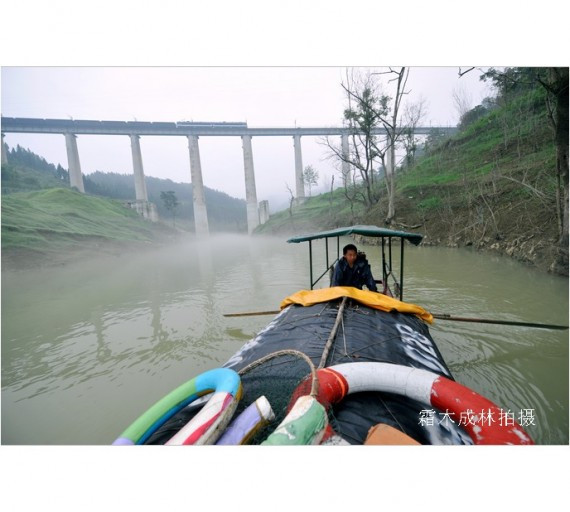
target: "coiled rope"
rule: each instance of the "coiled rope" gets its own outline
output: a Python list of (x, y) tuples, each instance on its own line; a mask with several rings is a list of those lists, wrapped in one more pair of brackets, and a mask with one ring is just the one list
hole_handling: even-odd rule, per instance
[(318, 381), (317, 370), (325, 367), (326, 361), (339, 326), (341, 322), (343, 313), (348, 297), (343, 297), (336, 319), (330, 334), (325, 344), (318, 368), (315, 368), (314, 364), (306, 354), (298, 350), (288, 349), (273, 352), (251, 363), (237, 372), (241, 376), (270, 360), (283, 355), (291, 355), (303, 359), (309, 366), (311, 374), (312, 380), (310, 396), (315, 397), (318, 392)]
[(301, 358), (309, 365), (311, 373), (312, 379), (311, 391), (310, 395), (314, 397), (317, 395), (318, 389), (318, 380), (316, 370), (314, 364), (308, 356), (302, 352), (290, 349), (286, 349), (271, 353), (255, 361), (238, 371), (240, 376), (250, 371), (264, 363), (274, 358), (284, 355), (292, 355)]

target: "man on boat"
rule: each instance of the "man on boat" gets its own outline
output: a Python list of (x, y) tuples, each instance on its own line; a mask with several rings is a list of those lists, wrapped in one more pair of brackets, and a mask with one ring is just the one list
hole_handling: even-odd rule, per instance
[(362, 253), (358, 254), (357, 247), (353, 244), (348, 244), (343, 249), (343, 258), (340, 259), (335, 267), (331, 283), (331, 286), (351, 286), (360, 289), (365, 285), (371, 291), (378, 292), (377, 287), (371, 272), (370, 266), (364, 254)]

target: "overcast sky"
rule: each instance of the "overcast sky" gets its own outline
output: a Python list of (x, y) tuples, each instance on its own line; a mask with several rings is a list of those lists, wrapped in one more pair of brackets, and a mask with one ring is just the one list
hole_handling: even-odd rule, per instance
[[(345, 99), (341, 85), (346, 68), (338, 67), (3, 67), (2, 72), (2, 116), (137, 121), (246, 121), (250, 127), (341, 126)], [(480, 71), (475, 70), (459, 79), (457, 66), (443, 67), (411, 67), (408, 84), (408, 102), (416, 102), (423, 98), (427, 107), (423, 125), (455, 126), (459, 116), (453, 100), (453, 90), (461, 88), (474, 106), (492, 92), (489, 86), (479, 80)], [(268, 199), (273, 207), (279, 207), (288, 197), (287, 184), (293, 189), (295, 184), (293, 142), (292, 137), (253, 137), (254, 164), (258, 200)], [(200, 150), (204, 185), (244, 199), (245, 190), (241, 141), (239, 137), (200, 137)], [(186, 137), (149, 137), (141, 137), (144, 175), (171, 179), (178, 182), (191, 182)], [(82, 172), (87, 175), (97, 170), (129, 174), (133, 171), (129, 137), (116, 136), (79, 135), (78, 142)], [(60, 135), (8, 134), (4, 140), (11, 148), (19, 144), (37, 153), (53, 163), (68, 167), (64, 137)], [(336, 168), (317, 137), (302, 137), (303, 166), (311, 165), (319, 172), (321, 188), (325, 188)]]
[[(547, 5), (555, 0), (543, 0), (541, 9), (515, 9), (492, 0), (480, 0), (474, 8), (449, 0), (427, 3), (421, 0), (407, 0), (405, 12), (400, 4), (363, 0), (322, 0), (184, 2), (177, 0), (105, 0), (79, 5), (72, 0), (20, 0), (2, 6), (4, 24), (0, 33), (1, 63), (1, 110), (3, 116), (140, 121), (247, 121), (249, 126), (340, 126), (345, 102), (340, 84), (345, 66), (413, 64), (409, 77), (410, 102), (426, 99), (425, 125), (456, 125), (458, 117), (451, 94), (458, 85), (468, 91), (473, 107), (491, 92), (474, 71), (458, 79), (458, 65), (568, 65), (566, 54), (561, 58), (566, 31), (565, 16), (553, 16)], [(252, 141), (258, 200), (269, 199), (272, 212), (288, 199), (287, 185), (295, 189), (293, 141), (290, 137), (255, 137)], [(200, 146), (204, 184), (239, 198), (245, 198), (241, 139), (201, 137)], [(171, 179), (178, 182), (191, 181), (186, 137), (141, 137), (144, 175)], [(82, 172), (87, 175), (95, 171), (133, 173), (129, 137), (79, 135), (78, 142)], [(10, 147), (21, 144), (56, 164), (68, 167), (64, 139), (61, 135), (6, 134), (5, 140)], [(312, 165), (319, 172), (322, 189), (336, 170), (315, 137), (303, 137), (302, 142), (303, 166)]]
[[(457, 80), (457, 65), (530, 66), (568, 66), (568, 19), (559, 0), (504, 2), (481, 0), (475, 3), (453, 0), (386, 2), (375, 0), (221, 0), (202, 2), (183, 0), (100, 0), (91, 3), (74, 0), (20, 0), (2, 3), (2, 27), (0, 31), (1, 109), (4, 116), (166, 121), (188, 120), (247, 121), (250, 126), (339, 125), (342, 115), (341, 66), (394, 65), (452, 66), (448, 69), (411, 69), (410, 89), (428, 100), (429, 113), (425, 122), (453, 124), (458, 120), (450, 97)], [(108, 505), (107, 492), (92, 493), (92, 482), (98, 479), (121, 501), (125, 485), (137, 489), (142, 473), (132, 470), (126, 457), (118, 460), (107, 451), (77, 450), (2, 450), (6, 500), (20, 507), (23, 497), (41, 507), (48, 497), (63, 510), (73, 510), (88, 497), (97, 510)], [(494, 455), (505, 456), (492, 449), (470, 454), (464, 461), (473, 471), (514, 490), (506, 498), (528, 508), (545, 507), (545, 493), (527, 491), (549, 484), (547, 506), (563, 500), (562, 472), (543, 470), (551, 453), (509, 453), (508, 465), (523, 468), (518, 472), (503, 472), (503, 465), (489, 464)], [(365, 509), (359, 496), (372, 497), (379, 481), (410, 468), (422, 468), (424, 452), (382, 454), (383, 464), (370, 467), (361, 450), (355, 461), (343, 450), (345, 487), (365, 491), (340, 495), (340, 505)], [(293, 144), (289, 138), (268, 140), (257, 137), (253, 141), (258, 201), (285, 193), (285, 183), (294, 184)], [(203, 478), (204, 468), (228, 467), (223, 452), (192, 454), (193, 465), (176, 450), (169, 451), (169, 460), (146, 455), (144, 468), (158, 466), (170, 469), (151, 475), (155, 489), (198, 481), (205, 495), (218, 492), (219, 478)], [(243, 163), (240, 141), (224, 139), (216, 143), (202, 137), (200, 144), (205, 185), (244, 198)], [(145, 174), (189, 182), (189, 159), (185, 139), (143, 137), (141, 141)], [(82, 170), (87, 174), (96, 170), (132, 173), (129, 138), (80, 136), (78, 140)], [(299, 451), (291, 450), (274, 457), (273, 452), (258, 453), (239, 458), (240, 468), (260, 481), (255, 492), (273, 490), (271, 476), (297, 475), (297, 480), (313, 478), (309, 466), (298, 465)], [(8, 145), (20, 144), (67, 168), (63, 136), (5, 135)], [(128, 499), (136, 506), (167, 506), (180, 498), (175, 492), (151, 496), (146, 492), (133, 492)], [(309, 138), (303, 138), (303, 165), (313, 164), (322, 176), (333, 172)], [(455, 501), (463, 499), (463, 472), (448, 473), (447, 499)], [(121, 66), (252, 66), (265, 68), (227, 68), (125, 69)], [(460, 80), (470, 84), (474, 104), (485, 94), (473, 72)], [(243, 490), (242, 479), (225, 479), (228, 498)], [(414, 482), (420, 493), (428, 493), (437, 482), (427, 477)], [(409, 479), (390, 480), (391, 487), (408, 493)], [(322, 495), (302, 493), (308, 504), (322, 505)], [(268, 69), (274, 66), (337, 66), (328, 68)], [(440, 503), (423, 501), (421, 507), (434, 511)], [(38, 493), (29, 493), (30, 477)], [(336, 453), (329, 452), (332, 463), (338, 462)], [(79, 66), (115, 66), (94, 69)], [(67, 487), (62, 491), (62, 474)]]

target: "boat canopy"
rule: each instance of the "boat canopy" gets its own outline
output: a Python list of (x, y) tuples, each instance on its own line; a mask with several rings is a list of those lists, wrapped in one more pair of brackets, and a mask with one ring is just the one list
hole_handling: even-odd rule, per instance
[[(403, 240), (400, 244), (401, 248), (400, 255), (400, 275), (398, 280), (393, 273), (392, 266), (392, 238), (398, 238), (407, 240), (416, 246), (423, 240), (423, 235), (419, 234), (387, 229), (372, 225), (355, 225), (353, 226), (343, 227), (311, 234), (301, 235), (288, 239), (287, 243), (309, 242), (309, 256), (310, 286), (311, 290), (327, 273), (331, 273), (335, 264), (340, 259), (340, 247), (339, 242), (341, 236), (357, 235), (381, 238), (382, 252), (382, 280), (375, 282), (383, 284), (385, 293), (403, 300), (404, 247)], [(325, 239), (326, 266), (324, 272), (314, 281), (313, 274), (312, 240)], [(337, 237), (337, 258), (331, 265), (329, 258), (328, 238)], [(395, 289), (392, 293), (388, 283), (389, 276), (394, 279)], [(385, 253), (385, 242), (386, 238), (388, 243), (388, 254)]]
[(324, 238), (352, 235), (360, 235), (370, 237), (390, 237), (403, 238), (409, 241), (415, 245), (419, 244), (423, 238), (423, 235), (415, 233), (409, 233), (401, 231), (386, 229), (371, 225), (355, 225), (306, 235), (302, 235), (291, 238), (286, 242), (291, 243), (297, 243)]

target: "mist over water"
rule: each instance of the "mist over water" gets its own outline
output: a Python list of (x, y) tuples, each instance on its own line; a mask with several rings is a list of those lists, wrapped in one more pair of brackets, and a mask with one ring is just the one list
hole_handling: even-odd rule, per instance
[[(80, 262), (56, 268), (2, 273), (2, 444), (110, 444), (134, 419), (171, 390), (204, 371), (221, 365), (270, 321), (272, 316), (225, 318), (223, 313), (277, 310), (282, 299), (300, 289), (309, 288), (308, 244), (287, 244), (284, 239), (220, 235), (203, 242), (193, 241), (164, 249)], [(516, 415), (523, 409), (534, 409), (535, 420), (526, 430), (538, 444), (568, 444), (568, 331), (560, 331), (436, 320), (429, 329), (455, 378)], [(404, 299), (439, 314), (568, 325), (568, 279), (544, 274), (507, 259), (469, 251), (406, 246)], [(363, 247), (376, 277), (380, 277), (380, 247)], [(324, 243), (314, 243), (315, 277), (324, 269)], [(330, 262), (336, 257), (336, 242), (329, 243)]]

